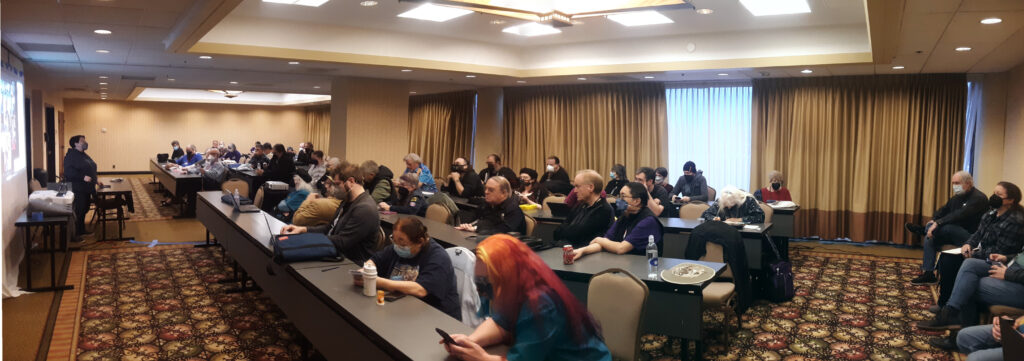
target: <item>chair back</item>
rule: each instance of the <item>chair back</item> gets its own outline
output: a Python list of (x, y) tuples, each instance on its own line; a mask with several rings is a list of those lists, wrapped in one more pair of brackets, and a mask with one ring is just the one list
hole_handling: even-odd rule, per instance
[(480, 299), (474, 281), (476, 256), (473, 251), (463, 247), (452, 247), (445, 250), (450, 258), (454, 271), (461, 308), (462, 322), (468, 326), (474, 328), (480, 325), (485, 320), (477, 314), (480, 303)]
[(451, 212), (444, 205), (435, 203), (427, 207), (426, 211), (425, 218), (438, 222), (444, 223), (449, 225), (453, 224)]
[(542, 209), (545, 211), (550, 212), (550, 207), (547, 205), (550, 203), (565, 203), (566, 196), (550, 196), (546, 198), (545, 198), (542, 205)]
[(708, 202), (712, 202), (716, 200), (716, 196), (717, 194), (716, 190), (712, 187), (708, 186)]
[(524, 219), (526, 224), (526, 232), (525, 236), (530, 237), (531, 237), (535, 228), (537, 221), (532, 217), (528, 215), (524, 215)]
[(587, 307), (590, 312), (601, 325), (606, 344), (614, 360), (639, 360), (640, 351), (640, 326), (644, 317), (646, 301), (649, 295), (649, 289), (641, 280), (623, 269), (613, 268), (601, 272), (592, 277), (588, 286)]
[(264, 191), (263, 187), (261, 187), (257, 189), (257, 190), (253, 200), (253, 205), (258, 208), (262, 209), (262, 205), (264, 197)]
[(390, 245), (386, 234), (382, 227), (378, 226), (378, 236), (376, 246), (376, 251), (382, 250)]
[[(708, 242), (705, 247), (706, 251), (705, 255), (698, 260), (712, 262), (725, 263), (723, 247), (717, 243)], [(731, 279), (733, 276), (730, 269), (727, 264), (720, 277), (723, 278), (727, 278)]]
[(688, 219), (693, 220), (700, 219), (702, 214), (706, 210), (711, 207), (707, 203), (699, 202), (692, 202), (683, 205), (679, 211), (679, 218), (684, 219)]
[(223, 183), (221, 187), (222, 191), (227, 194), (233, 194), (236, 189), (237, 189), (240, 196), (247, 197), (249, 196), (249, 184), (245, 181), (241, 179), (237, 178), (231, 178)]
[(773, 215), (774, 210), (771, 207), (764, 203), (760, 202), (758, 202), (758, 204), (763, 211), (765, 216), (764, 219), (764, 223), (770, 223)]

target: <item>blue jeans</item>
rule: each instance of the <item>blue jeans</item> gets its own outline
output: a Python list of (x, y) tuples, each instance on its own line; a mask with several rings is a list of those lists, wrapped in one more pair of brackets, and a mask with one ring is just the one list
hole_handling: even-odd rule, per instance
[(968, 354), (967, 361), (1003, 361), (1003, 351), (1000, 342), (996, 341), (992, 335), (992, 325), (980, 325), (962, 329), (957, 336), (956, 343), (961, 353)]
[(988, 276), (988, 272), (991, 266), (985, 261), (979, 259), (971, 258), (964, 261), (956, 277), (956, 281), (947, 305), (960, 310), (960, 317), (963, 325), (974, 325), (978, 320), (978, 305), (1003, 305), (1018, 308), (1024, 308), (1024, 285), (1017, 283), (993, 278)]
[[(962, 227), (954, 224), (947, 224), (937, 227), (933, 233), (933, 237), (925, 237), (923, 245), (924, 250), (922, 268), (922, 272), (931, 272), (935, 270), (936, 256), (941, 249), (941, 245), (951, 245), (962, 246), (970, 237), (972, 234)], [(924, 226), (926, 230), (932, 226), (933, 222), (929, 222)]]

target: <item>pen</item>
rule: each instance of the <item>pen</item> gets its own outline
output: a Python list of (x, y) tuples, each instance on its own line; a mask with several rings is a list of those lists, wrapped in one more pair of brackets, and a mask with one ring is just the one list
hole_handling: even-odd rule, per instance
[(336, 267), (326, 268), (321, 270), (321, 272), (326, 272), (332, 270), (340, 268), (337, 265)]

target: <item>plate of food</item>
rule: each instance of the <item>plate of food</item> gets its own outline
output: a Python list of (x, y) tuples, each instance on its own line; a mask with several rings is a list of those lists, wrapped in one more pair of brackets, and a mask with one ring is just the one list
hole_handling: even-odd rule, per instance
[(715, 277), (715, 273), (713, 269), (707, 266), (693, 263), (681, 263), (671, 268), (661, 271), (661, 278), (667, 282), (684, 285), (695, 284), (699, 284), (709, 280)]

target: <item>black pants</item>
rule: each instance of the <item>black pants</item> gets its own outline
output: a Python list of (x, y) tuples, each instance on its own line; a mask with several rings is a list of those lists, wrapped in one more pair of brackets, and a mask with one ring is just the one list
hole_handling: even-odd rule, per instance
[(957, 275), (961, 266), (965, 260), (964, 256), (941, 253), (936, 266), (939, 272), (939, 296), (937, 304), (941, 306), (945, 305), (951, 296)]
[(75, 194), (73, 202), (73, 208), (75, 219), (75, 231), (76, 235), (81, 235), (86, 233), (85, 222), (86, 213), (88, 212), (93, 194), (87, 190), (79, 190), (73, 189), (74, 194)]

